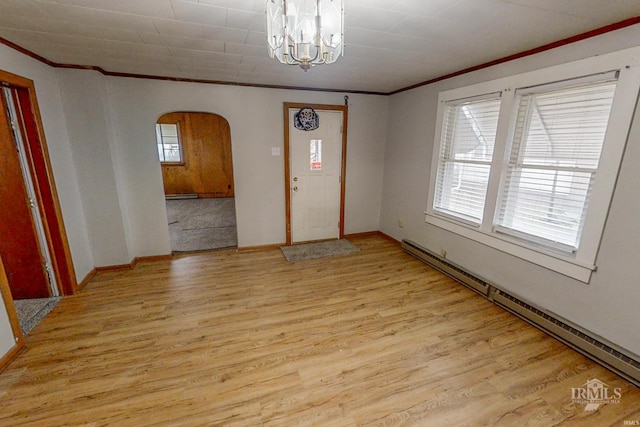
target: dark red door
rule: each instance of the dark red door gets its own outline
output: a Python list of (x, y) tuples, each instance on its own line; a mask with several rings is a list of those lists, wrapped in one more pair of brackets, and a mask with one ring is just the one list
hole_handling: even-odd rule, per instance
[(34, 225), (16, 146), (7, 115), (7, 107), (0, 92), (2, 111), (0, 111), (0, 252), (6, 272), (13, 299), (49, 297), (51, 294), (44, 268), (35, 227)]

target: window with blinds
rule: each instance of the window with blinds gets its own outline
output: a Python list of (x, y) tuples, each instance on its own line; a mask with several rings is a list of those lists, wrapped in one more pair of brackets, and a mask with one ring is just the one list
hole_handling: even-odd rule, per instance
[(156, 123), (156, 139), (159, 158), (162, 163), (182, 163), (182, 153), (178, 128), (178, 124), (164, 124)]
[(559, 88), (531, 88), (516, 92), (518, 105), (515, 127), (511, 148), (507, 155), (508, 165), (503, 176), (502, 191), (496, 219), (496, 231), (552, 248), (561, 252), (574, 253), (579, 246), (586, 213), (590, 203), (590, 194), (597, 170), (610, 115), (616, 84), (615, 79)]
[(425, 218), (428, 224), (586, 283), (591, 279), (616, 186), (617, 176), (628, 140), (640, 89), (640, 67), (629, 63), (630, 56), (621, 54), (584, 60), (443, 91), (438, 94), (438, 121), (435, 131)]
[(459, 218), (475, 224), (482, 223), (487, 188), (493, 157), (500, 105), (500, 96), (495, 94), (483, 99), (466, 100), (447, 103), (444, 114), (433, 209), (438, 213)]

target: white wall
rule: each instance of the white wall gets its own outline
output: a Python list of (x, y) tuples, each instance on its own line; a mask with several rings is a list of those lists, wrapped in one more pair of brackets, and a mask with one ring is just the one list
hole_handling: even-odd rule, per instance
[(75, 70), (58, 70), (57, 74), (61, 89), (63, 105), (79, 187), (82, 195), (82, 203), (92, 255), (96, 266), (109, 266), (127, 264), (131, 259), (125, 235), (124, 221), (119, 198), (111, 152), (112, 143), (110, 139), (111, 133), (107, 122), (108, 118), (103, 76), (95, 71)]
[[(446, 249), (448, 258), (505, 289), (567, 319), (633, 353), (640, 356), (640, 330), (637, 326), (638, 303), (640, 299), (637, 268), (640, 263), (640, 252), (636, 250), (640, 235), (640, 200), (637, 196), (637, 183), (640, 178), (640, 113), (635, 117), (597, 262), (598, 270), (594, 273), (590, 284), (582, 283), (425, 223), (424, 216), (428, 191), (438, 94), (441, 91), (529, 71), (634, 46), (640, 38), (640, 24), (628, 28), (539, 54), (394, 95), (390, 99), (381, 220), (381, 230), (397, 239), (408, 238), (436, 252), (442, 248)], [(404, 229), (397, 226), (400, 219), (405, 221)]]
[[(284, 243), (285, 237), (284, 159), (271, 155), (271, 147), (280, 147), (283, 152), (283, 102), (303, 102), (341, 105), (345, 94), (271, 89), (122, 78), (107, 78), (106, 82), (112, 127), (115, 131), (117, 176), (125, 205), (127, 230), (131, 237), (134, 256), (147, 256), (170, 253), (170, 248), (160, 165), (156, 153), (154, 126), (158, 117), (170, 111), (199, 111), (219, 114), (228, 120), (231, 129), (238, 236), (239, 247), (245, 247)], [(387, 97), (350, 94), (347, 164), (347, 184), (345, 208), (345, 233), (351, 233), (378, 230), (382, 187), (382, 175), (387, 113)]]

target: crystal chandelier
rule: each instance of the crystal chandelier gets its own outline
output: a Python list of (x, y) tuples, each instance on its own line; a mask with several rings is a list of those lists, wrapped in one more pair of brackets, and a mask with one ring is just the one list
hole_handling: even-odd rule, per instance
[(292, 65), (298, 65), (306, 71), (314, 65), (334, 63), (343, 53), (344, 14), (343, 0), (266, 0), (267, 36), (270, 56), (285, 64)]

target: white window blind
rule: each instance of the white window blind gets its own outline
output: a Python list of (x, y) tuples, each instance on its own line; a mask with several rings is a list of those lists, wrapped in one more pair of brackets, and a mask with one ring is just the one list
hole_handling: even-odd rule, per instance
[(511, 152), (507, 153), (509, 162), (503, 178), (503, 189), (497, 217), (496, 231), (504, 233), (564, 252), (575, 252), (579, 245), (593, 182), (596, 174), (606, 132), (617, 81), (610, 80), (559, 88), (543, 88), (538, 91), (529, 89), (518, 95), (519, 102)]
[(439, 158), (433, 208), (435, 212), (456, 217), (477, 224), (482, 223), (486, 193), (494, 150), (500, 105), (500, 94), (494, 94), (490, 98), (477, 100), (457, 101), (446, 104), (443, 118)]

